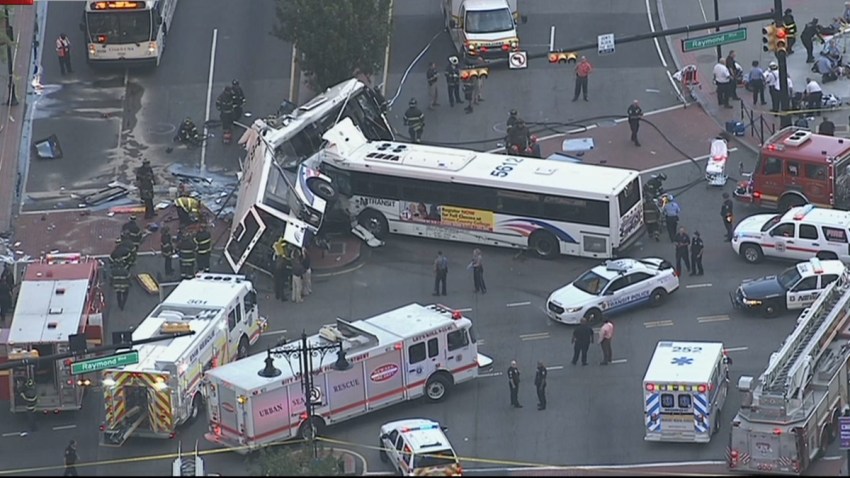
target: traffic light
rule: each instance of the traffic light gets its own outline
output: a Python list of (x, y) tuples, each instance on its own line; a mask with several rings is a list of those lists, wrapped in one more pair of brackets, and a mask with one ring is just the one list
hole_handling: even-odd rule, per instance
[(8, 360), (16, 360), (35, 359), (39, 358), (39, 353), (37, 349), (30, 350), (16, 349), (12, 349), (8, 354)]
[(574, 52), (550, 52), (548, 56), (549, 62), (553, 64), (558, 63), (562, 64), (567, 63), (573, 64), (577, 62), (578, 55)]
[(762, 28), (763, 38), (763, 52), (776, 52), (777, 29), (773, 23)]
[(776, 27), (775, 30), (776, 41), (775, 42), (775, 52), (778, 54), (787, 54), (787, 42), (788, 44), (787, 35), (788, 37), (787, 31), (785, 27)]
[(467, 69), (462, 69), (460, 72), (460, 77), (462, 81), (470, 81), (479, 78), (486, 79), (489, 75), (489, 68), (469, 68)]

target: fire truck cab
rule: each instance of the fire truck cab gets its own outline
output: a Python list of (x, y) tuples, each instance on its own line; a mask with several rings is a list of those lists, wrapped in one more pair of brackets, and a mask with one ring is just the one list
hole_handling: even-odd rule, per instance
[(811, 204), (829, 208), (850, 209), (850, 139), (821, 135), (802, 128), (791, 126), (778, 131), (763, 143), (755, 169), (744, 177), (750, 176), (738, 185), (734, 193), (737, 200), (769, 208), (778, 208), (784, 211), (796, 206)]

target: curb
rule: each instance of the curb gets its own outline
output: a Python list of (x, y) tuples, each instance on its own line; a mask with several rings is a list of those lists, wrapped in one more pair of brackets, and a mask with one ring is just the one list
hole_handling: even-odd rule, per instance
[[(371, 248), (365, 244), (361, 244), (360, 252), (356, 258), (347, 264), (335, 267), (317, 268), (313, 268), (313, 278), (327, 278), (346, 274), (357, 271), (365, 265), (368, 258), (371, 254)], [(364, 246), (368, 252), (364, 252)]]

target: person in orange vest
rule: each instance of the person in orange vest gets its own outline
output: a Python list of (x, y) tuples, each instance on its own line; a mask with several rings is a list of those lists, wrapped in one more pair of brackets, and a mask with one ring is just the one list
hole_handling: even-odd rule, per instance
[(67, 73), (73, 73), (70, 56), (70, 49), (71, 45), (70, 41), (65, 33), (61, 33), (56, 41), (56, 50), (60, 65), (61, 73), (63, 76)]

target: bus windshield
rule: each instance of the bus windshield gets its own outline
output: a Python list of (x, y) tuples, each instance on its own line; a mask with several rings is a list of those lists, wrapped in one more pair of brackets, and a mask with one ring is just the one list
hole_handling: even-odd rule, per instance
[(480, 34), (506, 32), (515, 28), (513, 17), (509, 9), (503, 7), (503, 9), (480, 11), (468, 11), (466, 15), (465, 26), (465, 32), (473, 34)]
[(90, 42), (95, 43), (117, 44), (138, 43), (150, 41), (152, 33), (151, 11), (121, 11), (119, 12), (100, 12), (87, 14), (87, 23)]

